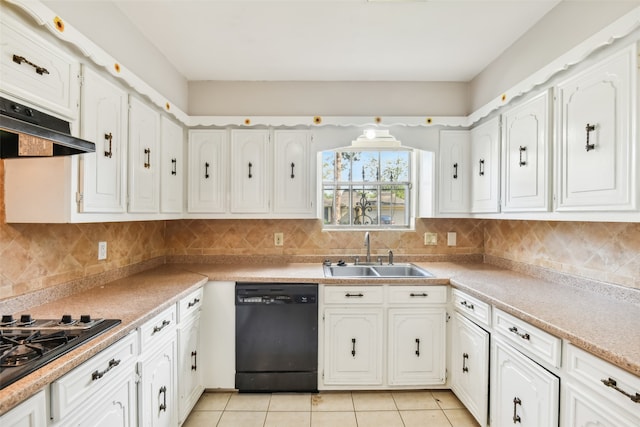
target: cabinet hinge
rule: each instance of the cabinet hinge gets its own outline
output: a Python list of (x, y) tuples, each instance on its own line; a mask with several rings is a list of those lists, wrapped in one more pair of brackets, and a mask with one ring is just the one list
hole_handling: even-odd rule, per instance
[(83, 199), (83, 193), (79, 192), (76, 192), (76, 202), (79, 206), (82, 203)]
[(451, 318), (450, 314), (447, 312), (446, 315), (446, 322), (449, 322)]

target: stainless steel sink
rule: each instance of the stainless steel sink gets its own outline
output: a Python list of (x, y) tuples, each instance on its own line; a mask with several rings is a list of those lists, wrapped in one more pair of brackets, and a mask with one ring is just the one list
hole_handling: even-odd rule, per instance
[(431, 273), (413, 264), (407, 263), (402, 264), (384, 265), (353, 265), (355, 264), (342, 265), (324, 266), (324, 273), (325, 277), (345, 277), (358, 278), (362, 277), (371, 278), (401, 278), (406, 277), (410, 278), (421, 277), (434, 277)]

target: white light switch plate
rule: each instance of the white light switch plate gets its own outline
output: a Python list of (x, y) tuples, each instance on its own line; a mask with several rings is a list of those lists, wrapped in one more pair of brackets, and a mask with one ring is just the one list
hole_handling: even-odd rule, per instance
[(104, 242), (98, 242), (98, 260), (105, 260), (107, 257), (107, 242), (102, 241)]
[(447, 235), (447, 245), (450, 246), (456, 246), (457, 242), (457, 236), (456, 232), (448, 232)]

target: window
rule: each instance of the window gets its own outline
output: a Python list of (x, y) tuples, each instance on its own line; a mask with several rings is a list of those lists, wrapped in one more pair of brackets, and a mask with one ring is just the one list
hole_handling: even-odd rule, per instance
[(404, 148), (384, 148), (380, 149), (349, 147), (348, 148), (322, 152), (322, 196), (324, 229), (359, 228), (376, 228), (407, 229), (411, 228), (412, 210), (411, 193), (412, 185), (412, 151)]

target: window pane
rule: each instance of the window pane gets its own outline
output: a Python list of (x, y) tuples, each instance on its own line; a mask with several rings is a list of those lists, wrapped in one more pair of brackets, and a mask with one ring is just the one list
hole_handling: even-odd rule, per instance
[(400, 152), (386, 151), (381, 153), (381, 176), (380, 181), (391, 182), (405, 182), (409, 181), (410, 172), (409, 169), (410, 158), (408, 152)]
[(336, 156), (334, 152), (322, 152), (322, 180), (326, 182), (328, 181), (331, 182), (335, 181), (335, 160)]

